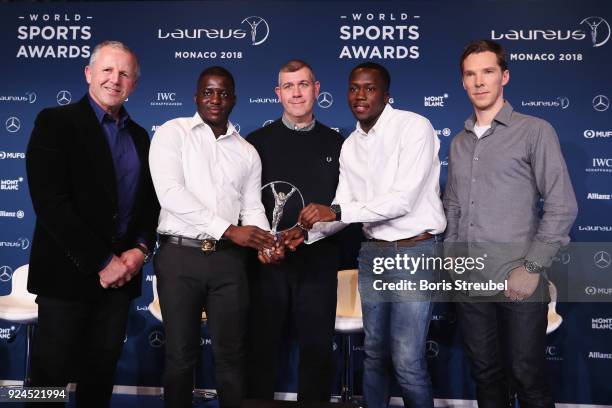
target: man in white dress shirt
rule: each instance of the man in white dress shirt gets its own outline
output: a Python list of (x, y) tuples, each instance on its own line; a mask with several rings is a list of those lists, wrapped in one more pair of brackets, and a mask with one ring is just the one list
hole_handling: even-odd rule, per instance
[(166, 337), (166, 361), (164, 382), (166, 407), (191, 407), (194, 369), (199, 356), (200, 329), (202, 309), (206, 310), (215, 363), (216, 384), (221, 407), (238, 407), (243, 395), (246, 318), (248, 302), (245, 246), (258, 250), (275, 245), (261, 201), (261, 163), (256, 150), (240, 136), (228, 119), (236, 100), (234, 80), (230, 72), (221, 67), (210, 67), (200, 74), (194, 99), (198, 108), (194, 116), (170, 120), (158, 129), (152, 141), (149, 159), (154, 186), (161, 205), (158, 229), (161, 245), (154, 261)]
[(392, 262), (394, 266), (387, 264), (383, 274), (378, 269), (381, 259), (390, 259), (434, 256), (435, 235), (444, 232), (446, 222), (439, 194), (439, 182), (440, 162), (438, 158), (439, 142), (429, 121), (417, 114), (392, 108), (388, 103), (390, 79), (388, 71), (379, 64), (368, 62), (356, 66), (350, 73), (348, 97), (350, 108), (358, 121), (356, 128), (343, 144), (340, 159), (340, 177), (335, 199), (331, 207), (312, 203), (302, 210), (299, 222), (308, 229), (316, 222), (340, 221), (344, 223), (362, 222), (367, 241), (362, 244), (359, 256), (359, 285), (361, 294), (365, 334), (364, 397), (367, 408), (387, 407), (391, 377), (395, 376), (407, 405), (422, 408), (433, 407), (432, 388), (425, 357), (425, 344), (432, 308), (430, 295), (416, 291), (413, 297), (399, 296), (392, 291), (376, 291), (373, 286), (378, 278), (390, 283), (405, 280), (431, 279), (430, 271), (418, 270), (409, 272)]

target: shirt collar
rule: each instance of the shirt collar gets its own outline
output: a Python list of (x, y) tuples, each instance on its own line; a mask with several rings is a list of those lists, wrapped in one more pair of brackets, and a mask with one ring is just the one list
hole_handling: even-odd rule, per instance
[(361, 134), (366, 136), (370, 133), (375, 134), (380, 133), (385, 124), (393, 113), (394, 109), (391, 105), (387, 103), (383, 111), (372, 128), (367, 133), (363, 131), (358, 120), (356, 126), (356, 131)]
[[(191, 119), (190, 117), (190, 128), (193, 129), (199, 126), (204, 126), (210, 128), (210, 126), (204, 122), (197, 110)], [(218, 140), (223, 138), (228, 137), (234, 134), (239, 135), (236, 129), (232, 123), (229, 120), (228, 123), (227, 130), (225, 134), (219, 136)], [(212, 134), (212, 128), (211, 131)]]
[(291, 130), (298, 131), (302, 131), (304, 132), (309, 131), (313, 129), (315, 125), (315, 120), (313, 115), (313, 120), (305, 126), (300, 128), (298, 128), (296, 124), (292, 122), (287, 118), (285, 114), (283, 114), (281, 119), (283, 124), (288, 128)]
[[(508, 127), (510, 123), (513, 111), (513, 108), (509, 102), (505, 100), (503, 106), (493, 119), (493, 122), (497, 122)], [(474, 131), (474, 127), (476, 123), (476, 117), (474, 113), (465, 121), (465, 130), (472, 132)], [(491, 127), (494, 127), (492, 122)]]
[[(97, 118), (99, 123), (103, 123), (105, 119), (115, 122), (111, 115), (107, 113), (104, 109), (95, 102), (92, 97), (88, 93), (88, 98), (91, 106)], [(119, 111), (119, 115), (118, 128), (124, 128), (129, 118), (129, 116), (125, 108), (122, 106)]]

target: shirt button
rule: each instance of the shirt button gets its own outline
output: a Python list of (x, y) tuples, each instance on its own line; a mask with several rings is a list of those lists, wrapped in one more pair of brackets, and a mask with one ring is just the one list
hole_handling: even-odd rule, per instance
[(475, 225), (472, 223), (470, 223), (470, 227), (473, 227)]
[(471, 201), (471, 205), (474, 205), (474, 201)]
[(474, 178), (472, 178), (472, 182), (475, 182), (477, 180)]

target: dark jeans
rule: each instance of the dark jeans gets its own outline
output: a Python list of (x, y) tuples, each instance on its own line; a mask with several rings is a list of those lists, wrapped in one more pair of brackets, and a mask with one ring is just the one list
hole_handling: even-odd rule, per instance
[(206, 310), (215, 366), (216, 386), (221, 407), (238, 407), (243, 397), (244, 389), (244, 345), (248, 300), (248, 286), (246, 274), (246, 250), (236, 246), (222, 249), (212, 253), (204, 253), (199, 249), (164, 243), (155, 257), (154, 265), (166, 339), (164, 390), (165, 407), (192, 407), (193, 374), (200, 352), (201, 317), (202, 309)]
[[(38, 322), (35, 334), (32, 355), (32, 387), (64, 387), (70, 382), (77, 382), (76, 397), (77, 406), (86, 408), (105, 407), (110, 406), (116, 366), (120, 356), (125, 336), (130, 299), (127, 291), (109, 289), (100, 300), (89, 303), (38, 296)], [(64, 404), (48, 404), (33, 403), (31, 407), (52, 406), (64, 406)]]
[(298, 393), (298, 402), (330, 402), (334, 369), (332, 355), (337, 293), (337, 248), (334, 242), (320, 241), (311, 245), (302, 245), (296, 253), (287, 253), (286, 258), (281, 264), (265, 266), (260, 268), (254, 267), (251, 278), (251, 291), (252, 305), (250, 313), (248, 372), (248, 398), (266, 399), (271, 400), (274, 396), (278, 352), (287, 324), (292, 320), (296, 329), (299, 348)]
[[(548, 295), (546, 279), (541, 279), (538, 287), (528, 301), (518, 302), (504, 301), (503, 294), (496, 295), (490, 302), (459, 302), (457, 308), (466, 351), (471, 363), (472, 376), (476, 383), (477, 399), (480, 408), (499, 408), (512, 406), (515, 392), (522, 408), (542, 407), (555, 408), (546, 373), (545, 358)], [(503, 300), (495, 303), (494, 299)]]

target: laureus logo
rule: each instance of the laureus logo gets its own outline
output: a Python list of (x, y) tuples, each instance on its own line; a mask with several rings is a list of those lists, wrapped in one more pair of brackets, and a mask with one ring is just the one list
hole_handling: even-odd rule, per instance
[(269, 35), (269, 26), (266, 20), (261, 17), (257, 16), (249, 16), (242, 20), (241, 24), (247, 23), (250, 27), (250, 30), (252, 45), (259, 45), (265, 42)]
[(584, 24), (588, 25), (590, 29), (590, 37), (594, 48), (595, 47), (599, 47), (603, 45), (609, 41), (611, 33), (611, 28), (607, 21), (601, 17), (595, 16), (591, 16), (583, 19), (580, 23), (581, 25)]

